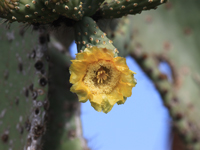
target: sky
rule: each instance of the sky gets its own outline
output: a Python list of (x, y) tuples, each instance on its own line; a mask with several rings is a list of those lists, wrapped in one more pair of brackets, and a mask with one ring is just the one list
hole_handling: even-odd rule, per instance
[[(137, 84), (132, 90), (132, 96), (128, 98), (124, 105), (119, 105), (116, 104), (108, 114), (104, 114), (103, 112), (98, 112), (91, 106), (89, 101), (81, 104), (81, 116), (83, 131), (83, 135), (88, 142), (88, 146), (93, 150), (170, 150), (170, 144), (169, 140), (170, 136), (170, 118), (167, 109), (163, 106), (161, 98), (155, 87), (152, 82), (145, 74), (135, 61), (130, 57), (126, 57), (127, 63), (130, 69), (131, 70), (137, 73), (135, 77), (137, 80)], [(165, 63), (161, 63), (159, 67), (162, 72), (167, 74), (170, 79), (170, 70), (169, 66)], [(71, 54), (75, 59), (75, 54), (77, 51), (75, 43), (72, 43), (70, 50)]]

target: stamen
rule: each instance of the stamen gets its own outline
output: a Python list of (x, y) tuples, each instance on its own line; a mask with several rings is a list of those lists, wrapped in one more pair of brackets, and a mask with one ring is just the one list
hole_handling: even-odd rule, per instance
[(109, 76), (103, 68), (100, 68), (97, 72), (97, 81), (98, 85), (100, 82), (102, 85), (103, 81), (107, 80), (108, 76)]
[(88, 66), (86, 74), (84, 78), (83, 79), (84, 84), (90, 89), (91, 93), (96, 94), (104, 94), (111, 93), (111, 92), (114, 88), (118, 82), (120, 78), (120, 73), (111, 62), (103, 60), (99, 60), (98, 62), (92, 63)]

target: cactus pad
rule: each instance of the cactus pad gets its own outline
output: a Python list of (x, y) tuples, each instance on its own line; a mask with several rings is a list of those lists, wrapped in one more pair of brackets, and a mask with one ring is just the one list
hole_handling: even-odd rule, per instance
[(17, 21), (19, 22), (36, 23), (45, 24), (50, 23), (57, 19), (58, 18), (58, 14), (52, 13), (52, 10), (47, 8), (41, 0), (30, 0), (26, 1), (20, 0), (13, 0), (9, 1), (5, 0), (1, 0), (0, 3), (0, 17), (8, 19), (10, 23), (11, 22)]
[[(130, 45), (130, 47), (134, 47), (132, 55), (139, 63), (154, 82), (163, 99), (164, 103), (168, 109), (173, 119), (173, 126), (178, 132), (187, 146), (187, 149), (200, 150), (200, 125), (199, 121), (200, 113), (200, 103), (199, 99), (200, 95), (199, 91), (200, 89), (199, 83), (200, 79), (199, 60), (199, 50), (200, 46), (198, 41), (200, 40), (199, 31), (199, 19), (193, 16), (200, 13), (198, 6), (200, 5), (199, 1), (192, 2), (185, 0), (175, 0), (160, 8), (159, 8), (157, 12), (145, 13), (132, 19), (132, 23), (133, 27), (132, 31), (134, 39)], [(164, 75), (159, 72), (158, 67), (159, 62), (167, 62), (171, 68), (173, 80), (171, 84)]]

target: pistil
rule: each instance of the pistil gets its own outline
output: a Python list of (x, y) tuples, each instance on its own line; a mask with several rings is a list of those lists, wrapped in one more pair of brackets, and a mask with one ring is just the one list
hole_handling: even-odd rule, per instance
[(98, 85), (100, 82), (102, 84), (106, 79), (107, 81), (108, 76), (109, 76), (103, 68), (100, 68), (97, 72), (97, 81)]

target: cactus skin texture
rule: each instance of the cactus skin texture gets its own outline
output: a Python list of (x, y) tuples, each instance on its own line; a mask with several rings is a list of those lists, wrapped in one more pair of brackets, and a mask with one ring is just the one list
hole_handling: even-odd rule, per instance
[[(1, 53), (0, 57), (1, 63), (0, 72), (3, 78), (0, 79), (0, 88), (2, 92), (0, 94), (1, 99), (0, 104), (0, 137), (1, 135), (0, 148), (2, 150), (11, 148), (13, 150), (23, 149), (26, 150), (46, 150), (44, 149), (53, 150), (60, 150), (68, 148), (74, 150), (88, 149), (86, 142), (82, 137), (82, 132), (80, 118), (80, 107), (76, 96), (69, 92), (70, 85), (68, 80), (69, 74), (69, 60), (72, 58), (66, 57), (56, 50), (49, 51), (47, 46), (49, 39), (48, 32), (43, 25), (33, 32), (30, 27), (24, 34), (24, 30), (19, 30), (18, 23), (13, 23), (10, 30), (6, 29), (5, 25), (1, 25), (2, 30), (0, 31), (1, 45)], [(61, 72), (58, 75), (57, 72)]]
[(115, 18), (119, 18), (123, 16), (125, 16), (129, 14), (134, 14), (141, 13), (141, 11), (145, 10), (156, 9), (156, 5), (157, 6), (166, 2), (168, 1), (166, 0), (148, 0), (144, 1), (138, 0), (113, 0), (111, 1), (105, 2), (102, 6), (99, 12), (103, 18), (111, 18), (109, 19)]
[[(13, 28), (10, 30), (6, 30), (5, 26), (1, 26), (2, 30), (0, 31), (1, 39), (1, 52), (0, 59), (1, 61), (0, 74), (5, 76), (0, 79), (1, 84), (0, 89), (2, 91), (0, 95), (1, 99), (0, 112), (1, 112), (0, 123), (1, 121), (0, 128), (1, 141), (0, 148), (2, 150), (10, 148), (14, 150), (21, 149), (28, 149), (28, 147), (36, 148), (40, 149), (41, 145), (41, 137), (45, 131), (45, 110), (43, 106), (46, 102), (46, 94), (43, 93), (47, 92), (45, 70), (45, 64), (42, 65), (42, 70), (38, 70), (38, 65), (35, 65), (39, 62), (42, 62), (42, 55), (38, 55), (38, 50), (43, 48), (43, 46), (35, 47), (34, 43), (37, 43), (37, 34), (32, 35), (28, 32), (23, 35), (23, 31), (19, 31), (16, 24), (13, 24)], [(26, 41), (25, 38), (30, 39)]]
[(55, 50), (48, 50), (49, 62), (49, 80), (50, 82), (48, 95), (50, 104), (49, 113), (49, 120), (47, 124), (47, 128), (50, 132), (47, 132), (43, 138), (44, 143), (43, 148), (45, 150), (64, 150), (68, 149), (75, 150), (89, 150), (87, 146), (86, 142), (84, 138), (82, 138), (82, 133), (80, 117), (80, 104), (76, 95), (70, 92), (69, 90), (71, 86), (69, 82), (69, 75), (70, 77), (69, 70), (70, 58), (63, 55), (59, 52)]
[(106, 22), (108, 23), (104, 23), (104, 22), (100, 20), (98, 23), (98, 24), (102, 31), (103, 31), (108, 34), (107, 35), (108, 38), (113, 41), (113, 44), (117, 49), (119, 53), (118, 54), (119, 56), (126, 57), (130, 52), (130, 48), (129, 48), (132, 37), (132, 33), (129, 31), (132, 30), (132, 26), (128, 17), (124, 17), (120, 19), (113, 19)]
[(58, 19), (59, 15), (61, 15), (76, 21), (81, 20), (85, 16), (92, 16), (95, 20), (101, 18), (118, 18), (130, 14), (134, 14), (141, 13), (141, 11), (150, 9), (155, 8), (159, 5), (164, 3), (168, 0), (114, 0), (116, 1), (92, 0), (29, 0), (25, 2), (22, 0), (9, 0), (11, 1), (4, 0), (0, 0), (0, 17), (7, 19), (10, 22), (16, 21), (21, 22), (32, 24), (34, 23), (45, 24), (51, 23)]
[(65, 0), (67, 1), (59, 0), (53, 0), (55, 1), (49, 0), (43, 0), (45, 4), (48, 8), (53, 9), (53, 12), (60, 14), (66, 17), (71, 19), (78, 20), (82, 19), (83, 16), (90, 16), (94, 14), (98, 9), (104, 0), (95, 0), (97, 1), (89, 0)]
[(88, 17), (84, 17), (83, 20), (79, 21), (75, 24), (75, 39), (77, 44), (77, 48), (79, 52), (82, 51), (84, 51), (85, 48), (90, 48), (94, 46), (98, 46), (100, 48), (105, 48), (110, 49), (114, 51), (115, 49), (116, 48), (112, 45), (112, 41), (110, 40), (106, 37), (106, 33), (103, 33), (99, 28), (95, 21), (92, 18)]
[(52, 9), (54, 13), (61, 14), (66, 17), (67, 17), (71, 19), (78, 20), (83, 17), (83, 11), (82, 7), (83, 9), (82, 2), (79, 0), (75, 0), (71, 1), (67, 0), (66, 1), (58, 0), (43, 0), (45, 4), (48, 8)]
[[(173, 120), (172, 125), (176, 136), (178, 132), (180, 138), (182, 139), (182, 148), (177, 149), (196, 150), (200, 150), (200, 125), (199, 121), (200, 113), (200, 103), (199, 99), (200, 95), (199, 91), (200, 87), (199, 54), (199, 50), (200, 46), (198, 41), (200, 40), (199, 31), (199, 27), (200, 21), (199, 17), (195, 18), (200, 12), (198, 7), (200, 3), (197, 1), (193, 2), (185, 0), (174, 0), (159, 8), (157, 11), (145, 12), (140, 15), (129, 18), (132, 30), (126, 30), (132, 33), (132, 37), (129, 41), (129, 45), (125, 46), (127, 42), (121, 43), (113, 42), (120, 52), (121, 46), (127, 47), (131, 55), (138, 63), (154, 83), (162, 97), (164, 105), (168, 108), (170, 114)], [(172, 72), (172, 82), (167, 80), (167, 76), (159, 71), (158, 66), (160, 62), (167, 62), (171, 68)], [(118, 36), (115, 31), (108, 31), (112, 34), (108, 34), (113, 41), (118, 38)], [(130, 34), (125, 31), (125, 34), (121, 34), (121, 39), (126, 38)], [(118, 32), (124, 32), (122, 27)]]
[(51, 13), (52, 11), (51, 9), (47, 9), (44, 4), (41, 0), (31, 0), (25, 1), (19, 0), (12, 0), (9, 2), (5, 0), (1, 0), (0, 3), (0, 17), (8, 19), (11, 22), (15, 21), (27, 23), (31, 24), (32, 23), (36, 23), (45, 24), (50, 23), (57, 19), (59, 15), (57, 14)]
[[(11, 1), (0, 0), (0, 17), (7, 19), (12, 25), (10, 30), (5, 28), (5, 24), (0, 26), (5, 30), (0, 30), (1, 47), (0, 54), (0, 74), (4, 77), (0, 79), (0, 99), (0, 132), (1, 138), (0, 149), (25, 150), (63, 150), (67, 149), (74, 150), (88, 150), (86, 142), (82, 136), (82, 132), (80, 120), (80, 106), (75, 95), (70, 92), (69, 75), (70, 58), (67, 54), (67, 50), (74, 37), (77, 42), (79, 52), (88, 46), (93, 46), (104, 47), (115, 50), (116, 56), (118, 51), (113, 48), (117, 46), (120, 55), (127, 56), (132, 49), (131, 40), (132, 34), (129, 32), (132, 27), (130, 18), (124, 18), (115, 25), (115, 19), (113, 24), (112, 31), (108, 31), (108, 38), (102, 30), (104, 24), (96, 23), (100, 19), (110, 18), (110, 14), (115, 18), (127, 15), (130, 10), (128, 3), (133, 4), (139, 1), (116, 1), (117, 4), (111, 1), (107, 1), (108, 4), (102, 0), (95, 1), (91, 0), (71, 0), (67, 1), (59, 0), (51, 0), (53, 1), (43, 0), (23, 1), (9, 0)], [(64, 44), (63, 39), (56, 34), (47, 30), (48, 24), (52, 23), (57, 30), (61, 30), (54, 25), (58, 18), (69, 18), (67, 24), (75, 32), (74, 36), (70, 36), (71, 32), (67, 37), (71, 40)], [(134, 14), (144, 10), (143, 3), (149, 9), (157, 6), (161, 3), (157, 1), (148, 2), (143, 0), (139, 2), (138, 9), (135, 10)], [(34, 25), (34, 30), (24, 28), (19, 30), (19, 24), (11, 22), (15, 21), (26, 23)], [(60, 53), (57, 46), (57, 42), (64, 46), (64, 50)], [(123, 12), (119, 15), (118, 11), (125, 5), (127, 5)], [(114, 13), (109, 12), (108, 6), (114, 8)], [(120, 41), (120, 37), (126, 35), (125, 40)], [(146, 63), (150, 68), (153, 63)], [(169, 83), (166, 80), (166, 86), (170, 87)], [(102, 14), (107, 12), (107, 16)], [(122, 51), (124, 47), (127, 51)], [(176, 114), (177, 111), (171, 111)], [(192, 132), (191, 134), (186, 134), (193, 136)], [(114, 41), (113, 45), (111, 39)]]

